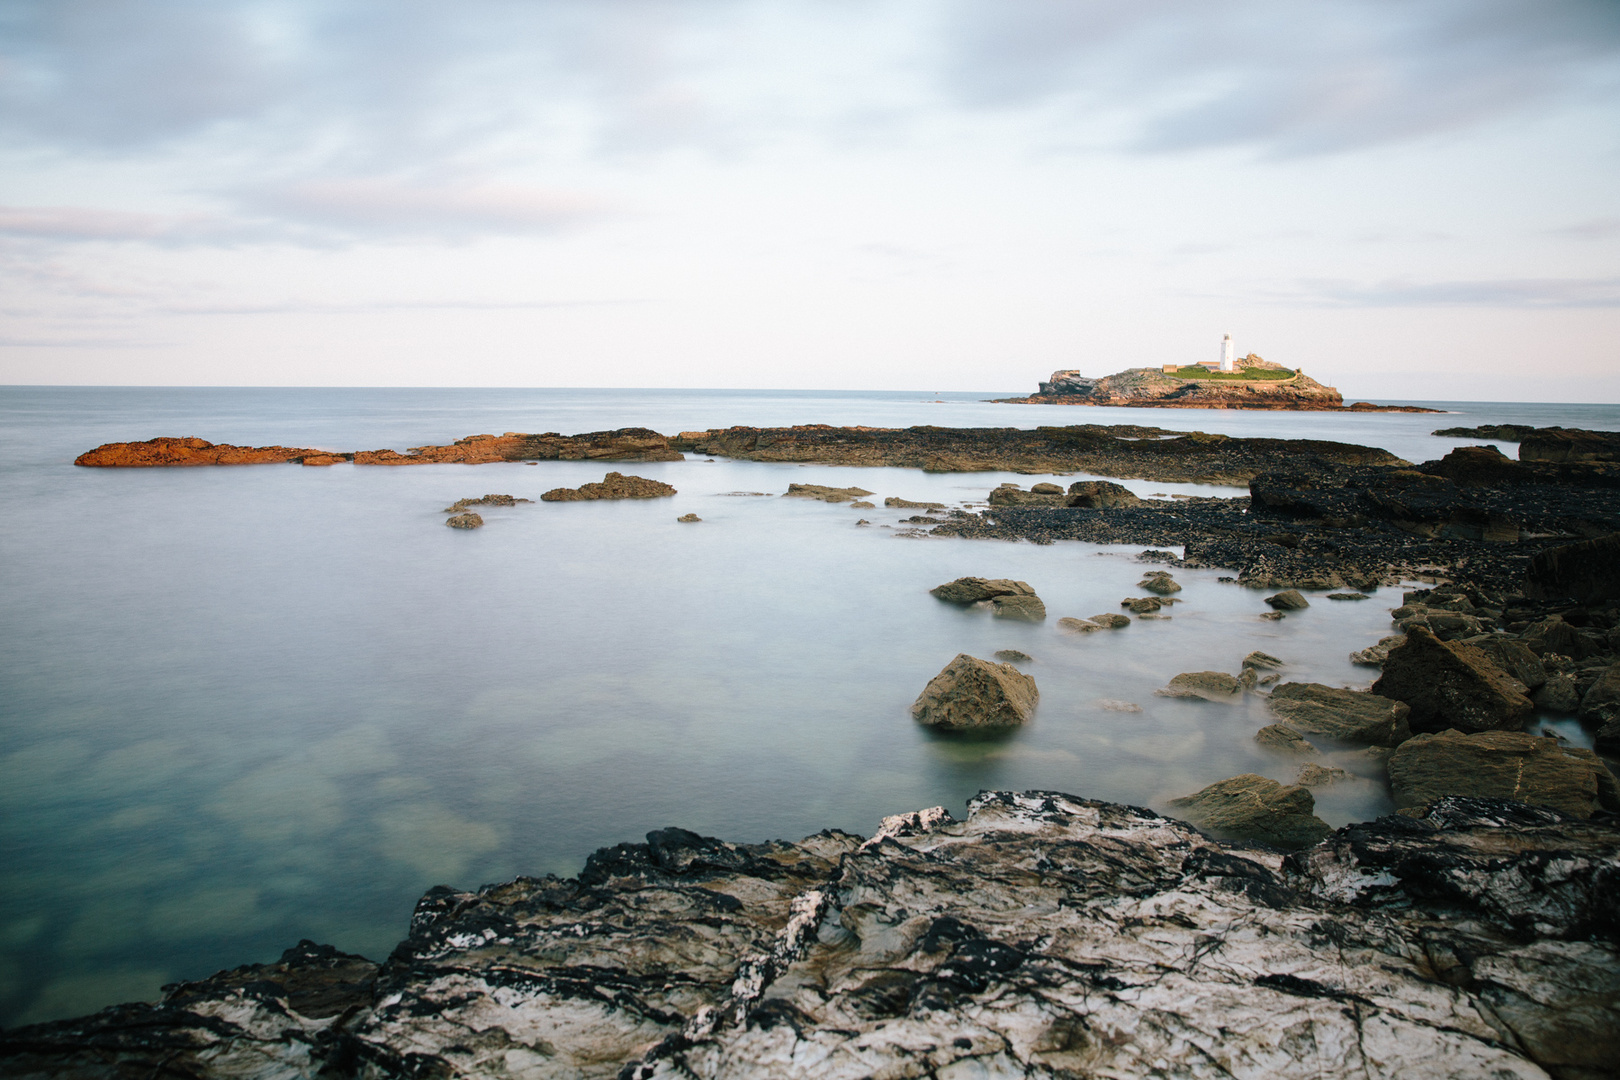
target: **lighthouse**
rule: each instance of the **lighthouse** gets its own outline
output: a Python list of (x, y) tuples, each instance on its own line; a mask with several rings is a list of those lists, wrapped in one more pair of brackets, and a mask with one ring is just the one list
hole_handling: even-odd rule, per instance
[(1218, 371), (1223, 372), (1235, 372), (1232, 337), (1229, 333), (1224, 336), (1221, 349), (1221, 354)]

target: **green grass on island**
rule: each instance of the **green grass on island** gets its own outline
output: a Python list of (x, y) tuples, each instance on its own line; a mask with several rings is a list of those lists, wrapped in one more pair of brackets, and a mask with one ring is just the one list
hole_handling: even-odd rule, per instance
[(1295, 376), (1296, 372), (1285, 368), (1248, 368), (1228, 373), (1210, 370), (1197, 365), (1188, 365), (1174, 371), (1164, 373), (1173, 377), (1187, 379), (1253, 381), (1272, 381), (1289, 379)]

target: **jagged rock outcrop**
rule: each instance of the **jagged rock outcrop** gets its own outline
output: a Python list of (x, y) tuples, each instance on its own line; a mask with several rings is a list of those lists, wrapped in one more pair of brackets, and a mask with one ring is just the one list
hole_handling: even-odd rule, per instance
[(541, 496), (541, 501), (552, 502), (655, 498), (672, 496), (678, 493), (673, 486), (662, 482), (635, 476), (626, 476), (617, 472), (608, 472), (601, 483), (585, 483), (576, 489), (564, 488), (552, 489)]
[(1458, 642), (1441, 640), (1424, 626), (1409, 627), (1405, 642), (1390, 650), (1384, 662), (1382, 676), (1372, 685), (1372, 693), (1410, 705), (1409, 723), (1414, 732), (1437, 732), (1452, 728), (1468, 733), (1492, 730), (1517, 730), (1534, 709), (1523, 685), (1497, 667), (1483, 651)]
[(1441, 733), (1416, 735), (1397, 749), (1388, 762), (1391, 789), (1398, 809), (1421, 807), (1449, 796), (1490, 797), (1548, 807), (1582, 818), (1590, 817), (1599, 807), (1620, 812), (1620, 790), (1613, 775), (1591, 750), (1564, 745), (1555, 739), (1513, 731), (1490, 731), (1468, 734), (1453, 730)]
[(79, 456), (73, 463), (78, 466), (112, 468), (272, 464), (287, 463), (330, 464), (345, 457), (318, 450), (277, 446), (251, 447), (211, 443), (196, 437), (160, 437), (143, 441), (104, 444)]
[(965, 654), (959, 654), (926, 685), (911, 709), (913, 718), (926, 726), (947, 730), (962, 730), (1018, 726), (1026, 722), (1033, 714), (1040, 697), (1034, 679), (1008, 664), (987, 661)]
[[(1104, 406), (1319, 410), (1343, 408), (1342, 394), (1299, 373), (1251, 354), (1235, 362), (1235, 372), (1223, 375), (1213, 372), (1171, 374), (1155, 368), (1134, 368), (1103, 377), (1089, 377), (1076, 370), (1057, 370), (1029, 398), (1001, 399), (1011, 403), (1054, 404)], [(1360, 405), (1359, 410), (1376, 409), (1369, 405)]]
[(1345, 828), (1297, 855), (1224, 844), (1149, 811), (1046, 792), (984, 792), (960, 822), (940, 808), (890, 818), (870, 841), (833, 831), (795, 843), (729, 844), (672, 828), (595, 854), (577, 879), (523, 878), (471, 892), (435, 888), (418, 905), (409, 936), (381, 966), (304, 945), (282, 961), (175, 987), (162, 1005), (137, 1005), (0, 1034), (0, 1067), (10, 1078), (319, 1075), (334, 1080), (389, 1076), (800, 1078), (847, 1080), (876, 1076), (1224, 1076), (1310, 1080), (1510, 1077), (1597, 1080), (1620, 1058), (1620, 919), (1612, 888), (1620, 836), (1613, 826), (1494, 800), (1445, 799), (1419, 821), (1396, 816)]

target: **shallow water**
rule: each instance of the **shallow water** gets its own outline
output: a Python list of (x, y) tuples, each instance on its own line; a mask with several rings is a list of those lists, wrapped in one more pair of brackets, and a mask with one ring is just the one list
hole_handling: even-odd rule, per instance
[[(1295, 765), (1261, 756), (1251, 737), (1267, 720), (1256, 703), (1230, 706), (1157, 698), (1151, 692), (1178, 671), (1229, 670), (1256, 647), (1284, 658), (1287, 678), (1364, 686), (1377, 673), (1349, 665), (1345, 655), (1387, 633), (1394, 589), (1359, 604), (1321, 601), (1279, 623), (1260, 621), (1261, 595), (1189, 570), (1172, 618), (1075, 638), (1057, 630), (1056, 618), (1116, 610), (1143, 574), (1134, 549), (903, 537), (902, 513), (777, 498), (791, 481), (856, 486), (918, 500), (972, 503), (1009, 476), (726, 462), (135, 470), (73, 469), (72, 456), (101, 442), (175, 433), (241, 443), (396, 449), (483, 432), (815, 422), (973, 426), (1144, 422), (1179, 428), (1372, 442), (1409, 458), (1435, 457), (1457, 442), (1424, 435), (1435, 427), (1496, 421), (1620, 427), (1616, 407), (1474, 406), (1463, 416), (1260, 414), (993, 406), (966, 395), (610, 391), (0, 389), (4, 633), (0, 635), (0, 854), (0, 1023), (73, 1015), (236, 963), (268, 959), (303, 936), (379, 957), (402, 935), (413, 900), (436, 882), (468, 887), (522, 873), (573, 873), (589, 851), (671, 823), (741, 841), (800, 836), (830, 826), (868, 834), (882, 815), (941, 803), (955, 810), (981, 787), (1048, 788), (1151, 805), (1245, 770), (1291, 780)], [(1033, 723), (1001, 740), (942, 739), (916, 727), (907, 709), (925, 682), (959, 651), (984, 656), (1004, 647), (1027, 651), (1043, 698)], [(600, 478), (609, 467), (670, 482), (674, 499), (480, 508), (488, 526), (473, 533), (444, 529), (440, 509), (459, 498), (500, 491), (526, 497)], [(1047, 602), (1052, 621), (1034, 627), (935, 602), (927, 589), (964, 574), (1028, 580)], [(1319, 794), (1318, 812), (1335, 825), (1388, 811), (1382, 786), (1359, 780)], [(1130, 481), (1139, 494), (1213, 489)], [(1139, 704), (1141, 713), (1108, 711), (1108, 698)]]

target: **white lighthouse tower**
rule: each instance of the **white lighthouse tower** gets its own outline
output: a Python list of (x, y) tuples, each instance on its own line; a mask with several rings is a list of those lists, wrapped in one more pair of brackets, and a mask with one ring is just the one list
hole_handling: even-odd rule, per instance
[(1235, 371), (1232, 336), (1228, 333), (1223, 338), (1219, 368), (1220, 372), (1231, 372)]

